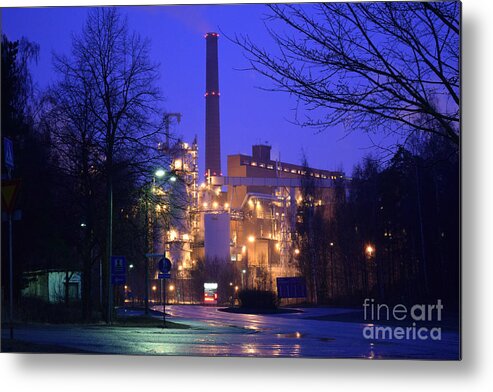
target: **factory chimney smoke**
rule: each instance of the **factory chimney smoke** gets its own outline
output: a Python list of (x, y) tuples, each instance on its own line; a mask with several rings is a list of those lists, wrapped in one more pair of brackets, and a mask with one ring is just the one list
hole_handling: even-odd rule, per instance
[(205, 171), (206, 175), (221, 175), (220, 135), (219, 95), (218, 58), (218, 34), (214, 32), (210, 32), (205, 35), (206, 41), (206, 90), (205, 94), (206, 106), (205, 149)]

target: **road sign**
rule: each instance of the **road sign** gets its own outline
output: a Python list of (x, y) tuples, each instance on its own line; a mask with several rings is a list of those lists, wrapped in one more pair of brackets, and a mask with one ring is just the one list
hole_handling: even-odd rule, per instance
[(169, 273), (159, 273), (158, 275), (158, 279), (167, 279), (171, 278), (171, 274)]
[(2, 192), (2, 203), (6, 211), (10, 213), (14, 210), (16, 198), (17, 198), (18, 191), (20, 187), (21, 181), (19, 180), (10, 180), (6, 181), (2, 181), (1, 194)]
[(111, 256), (111, 280), (113, 285), (121, 285), (125, 284), (126, 280), (126, 260), (124, 256)]
[(12, 169), (14, 168), (14, 153), (13, 144), (12, 140), (6, 137), (4, 137), (4, 158), (5, 166)]
[(166, 274), (170, 271), (172, 266), (171, 262), (168, 258), (164, 257), (163, 258), (159, 260), (158, 267), (161, 272)]
[(279, 298), (305, 298), (307, 294), (306, 293), (306, 283), (304, 278), (300, 277), (277, 277), (277, 289)]

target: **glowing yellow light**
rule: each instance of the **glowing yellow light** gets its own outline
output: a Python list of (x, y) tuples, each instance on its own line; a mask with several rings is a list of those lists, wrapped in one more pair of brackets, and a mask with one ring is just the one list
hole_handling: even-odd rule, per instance
[(218, 190), (217, 188), (215, 192), (217, 196), (219, 196), (221, 192), (221, 190), (219, 187)]
[(242, 247), (242, 253), (245, 253), (247, 249), (247, 248), (244, 244)]
[(239, 287), (237, 286), (235, 286), (235, 291), (238, 291), (239, 289)]
[(278, 241), (275, 245), (275, 248), (278, 250), (280, 250), (280, 244)]
[(204, 202), (203, 205), (204, 208), (207, 208), (208, 207), (208, 203), (206, 202)]
[(174, 291), (175, 288), (174, 285), (170, 285), (169, 287), (169, 291)]
[(182, 160), (178, 159), (174, 161), (174, 168), (178, 170), (181, 170), (183, 165)]
[(254, 207), (253, 199), (252, 201), (251, 198), (248, 202), (249, 207), (252, 208)]
[(185, 241), (189, 241), (190, 237), (189, 238), (189, 234), (184, 234), (183, 237), (184, 242)]
[(188, 143), (184, 142), (183, 144), (183, 148), (186, 149), (190, 148), (189, 147)]
[(298, 255), (300, 254), (300, 250), (299, 249), (295, 249), (294, 252), (297, 256)]
[(180, 265), (178, 267), (179, 272), (180, 271), (184, 268)]
[(367, 245), (365, 249), (366, 254), (371, 257), (375, 251), (374, 247), (371, 245)]
[(206, 185), (204, 182), (200, 184), (200, 188), (202, 188), (202, 189), (206, 187)]
[(213, 208), (216, 209), (218, 208), (218, 202), (213, 202)]
[(248, 237), (248, 242), (252, 243), (255, 242), (255, 236), (251, 235), (249, 236)]
[(170, 241), (172, 241), (176, 240), (177, 236), (177, 232), (175, 230), (171, 230), (169, 233), (169, 237)]
[(225, 209), (229, 209), (229, 205), (230, 207), (229, 203), (225, 203), (224, 206)]
[(152, 290), (155, 291), (157, 290), (157, 288), (154, 284), (154, 286), (152, 286)]
[(127, 290), (128, 288), (127, 284), (126, 286), (125, 284), (124, 289)]

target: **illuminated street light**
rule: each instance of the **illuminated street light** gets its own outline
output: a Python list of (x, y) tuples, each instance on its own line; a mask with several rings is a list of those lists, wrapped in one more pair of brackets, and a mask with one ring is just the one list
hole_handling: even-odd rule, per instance
[(366, 246), (365, 251), (365, 252), (368, 257), (372, 257), (373, 256), (375, 252), (375, 248), (370, 244)]
[(251, 235), (248, 237), (248, 242), (252, 243), (255, 242), (255, 236)]
[(174, 291), (175, 288), (174, 285), (170, 285), (169, 287), (169, 291)]
[(152, 287), (152, 291), (156, 291), (157, 290), (157, 286), (153, 285)]
[(155, 176), (159, 178), (165, 177), (164, 176), (166, 173), (164, 169), (157, 169), (155, 172)]
[(300, 254), (300, 250), (299, 249), (295, 249), (294, 252), (297, 256), (298, 255)]

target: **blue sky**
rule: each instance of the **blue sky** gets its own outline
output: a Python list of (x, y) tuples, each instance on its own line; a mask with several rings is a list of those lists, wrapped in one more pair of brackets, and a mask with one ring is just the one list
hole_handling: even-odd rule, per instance
[[(268, 10), (264, 5), (191, 5), (187, 6), (136, 6), (120, 7), (122, 13), (128, 17), (129, 28), (151, 40), (152, 60), (160, 64), (160, 76), (159, 85), (165, 98), (164, 107), (169, 112), (181, 112), (183, 116), (181, 124), (174, 131), (184, 136), (184, 140), (190, 140), (197, 134), (199, 141), (200, 165), (203, 169), (205, 109), (204, 95), (205, 85), (205, 45), (204, 34), (209, 31), (217, 31), (221, 34), (219, 44), (221, 108), (222, 167), (226, 168), (226, 156), (230, 154), (250, 153), (252, 144), (267, 142), (272, 145), (273, 156), (287, 162), (300, 163), (304, 151), (311, 166), (331, 170), (343, 169), (350, 175), (354, 164), (370, 152), (371, 140), (361, 132), (353, 132), (348, 137), (343, 129), (334, 128), (318, 134), (311, 128), (302, 128), (291, 123), (298, 116), (302, 115), (302, 109), (296, 110), (297, 100), (285, 93), (264, 91), (258, 87), (271, 88), (270, 81), (253, 72), (243, 70), (248, 64), (241, 49), (227, 39), (224, 35), (245, 34), (269, 49), (276, 50), (264, 26), (263, 19)], [(11, 41), (24, 36), (40, 45), (40, 57), (38, 62), (31, 70), (37, 85), (41, 90), (56, 79), (52, 66), (52, 52), (69, 54), (72, 34), (80, 32), (88, 11), (87, 7), (50, 7), (44, 8), (20, 8), (2, 9), (2, 29)]]

